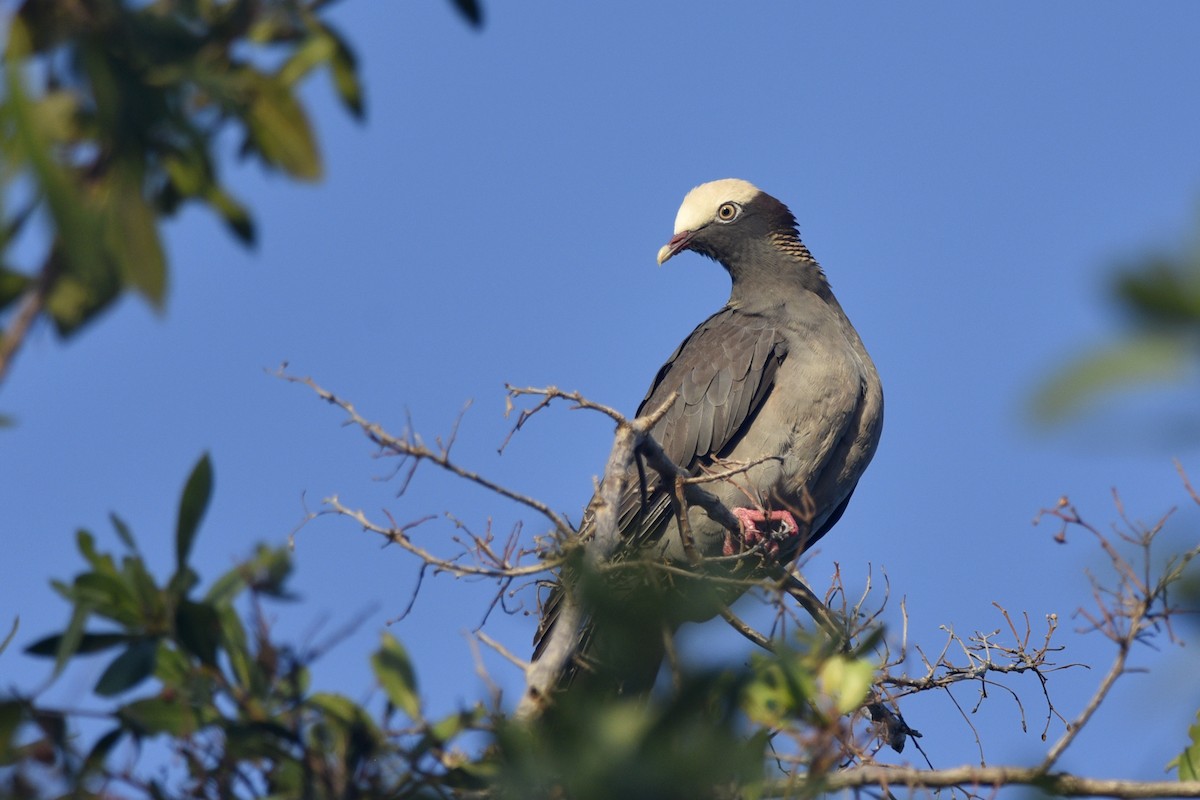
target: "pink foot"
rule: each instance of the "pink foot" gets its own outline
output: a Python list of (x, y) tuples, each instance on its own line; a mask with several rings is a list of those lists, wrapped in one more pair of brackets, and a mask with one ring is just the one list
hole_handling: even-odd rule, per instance
[[(765, 552), (773, 558), (777, 558), (780, 551), (780, 540), (797, 535), (800, 527), (792, 514), (787, 511), (779, 511), (765, 512), (759, 509), (743, 508), (736, 508), (731, 511), (738, 518), (742, 528), (741, 543), (737, 542), (731, 533), (727, 532), (723, 549), (725, 555), (730, 556), (752, 548), (761, 543)], [(762, 531), (758, 525), (770, 522), (780, 522), (780, 532)]]

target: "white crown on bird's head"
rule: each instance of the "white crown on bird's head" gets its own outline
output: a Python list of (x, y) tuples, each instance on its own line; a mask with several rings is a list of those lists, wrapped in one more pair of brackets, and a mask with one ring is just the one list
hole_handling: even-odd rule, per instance
[(696, 229), (712, 220), (719, 206), (726, 202), (732, 202), (744, 205), (762, 192), (756, 187), (744, 179), (728, 178), (702, 184), (689, 191), (685, 197), (677, 213), (674, 230), (675, 234)]

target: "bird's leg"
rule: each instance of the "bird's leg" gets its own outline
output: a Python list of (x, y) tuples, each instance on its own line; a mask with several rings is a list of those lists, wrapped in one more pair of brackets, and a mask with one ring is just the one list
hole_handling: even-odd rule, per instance
[[(781, 548), (781, 541), (799, 534), (800, 527), (790, 511), (768, 511), (752, 508), (734, 508), (730, 510), (741, 524), (742, 532), (740, 546), (731, 533), (727, 531), (723, 548), (723, 553), (728, 556), (735, 555), (745, 549), (753, 548), (761, 543), (765, 552), (773, 558), (778, 558)], [(774, 531), (765, 529), (766, 523), (778, 523), (778, 530)]]

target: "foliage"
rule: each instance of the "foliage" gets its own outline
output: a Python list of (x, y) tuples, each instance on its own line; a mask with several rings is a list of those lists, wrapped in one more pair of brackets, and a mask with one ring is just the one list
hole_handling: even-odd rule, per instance
[[(159, 307), (164, 302), (168, 275), (157, 221), (191, 200), (215, 210), (239, 240), (252, 245), (256, 231), (249, 211), (223, 186), (218, 169), (218, 136), (229, 127), (241, 132), (241, 153), (298, 179), (313, 180), (321, 174), (320, 158), (309, 120), (297, 92), (300, 79), (317, 67), (329, 68), (344, 106), (357, 117), (364, 111), (353, 52), (333, 27), (319, 17), (314, 3), (265, 1), (130, 4), (114, 0), (90, 3), (23, 3), (13, 20), (5, 60), (4, 146), (7, 176), (29, 176), (34, 188), (24, 205), (5, 221), (7, 245), (41, 206), (49, 213), (53, 233), (46, 258), (56, 272), (46, 298), (46, 311), (62, 334), (72, 333), (130, 287)], [(0, 301), (11, 302), (32, 279), (8, 266), (0, 274)]]
[(1200, 247), (1199, 243), (1178, 255), (1152, 255), (1119, 267), (1111, 280), (1112, 301), (1128, 322), (1128, 331), (1124, 337), (1078, 358), (1044, 382), (1033, 399), (1034, 413), (1044, 422), (1060, 421), (1080, 411), (1093, 399), (1118, 388), (1135, 386), (1179, 378), (1200, 363)]
[[(260, 606), (265, 599), (287, 600), (291, 563), (287, 549), (260, 546), (253, 556), (221, 576), (204, 590), (188, 559), (211, 492), (212, 472), (207, 456), (196, 465), (181, 497), (176, 535), (176, 564), (170, 575), (158, 581), (151, 574), (128, 526), (114, 515), (111, 522), (125, 552), (119, 555), (99, 549), (94, 534), (79, 530), (76, 544), (87, 566), (72, 581), (53, 584), (72, 609), (66, 629), (29, 645), (26, 652), (53, 660), (55, 676), (84, 655), (109, 658), (92, 690), (96, 700), (113, 703), (102, 712), (57, 709), (29, 696), (0, 697), (0, 766), (0, 794), (7, 797), (37, 797), (51, 789), (82, 797), (109, 796), (120, 785), (140, 796), (206, 798), (249, 797), (336, 797), (423, 796), (434, 774), (439, 785), (476, 782), (469, 764), (453, 769), (439, 764), (451, 742), (481, 723), (482, 712), (472, 708), (432, 722), (424, 720), (412, 668), (400, 643), (388, 635), (371, 661), (389, 702), (375, 714), (341, 694), (310, 688), (309, 655), (273, 641)], [(138, 765), (161, 760), (164, 748), (182, 765), (182, 774), (165, 779)], [(84, 748), (76, 725), (88, 717), (102, 721), (101, 732)]]
[[(45, 316), (62, 336), (72, 335), (130, 289), (161, 310), (169, 284), (168, 263), (160, 223), (189, 201), (211, 209), (241, 243), (252, 246), (257, 235), (252, 213), (227, 187), (220, 173), (225, 148), (236, 138), (239, 155), (298, 180), (315, 181), (322, 173), (321, 155), (299, 88), (306, 75), (326, 69), (345, 111), (361, 120), (366, 108), (354, 50), (323, 14), (330, 0), (81, 0), (69, 2), (24, 1), (12, 16), (3, 63), (3, 98), (0, 102), (0, 315), (0, 382), (33, 323)], [(454, 7), (473, 25), (481, 24), (483, 14), (476, 0), (453, 0)], [(41, 251), (21, 267), (15, 252), (22, 241)], [(34, 222), (44, 222), (47, 227), (25, 237)]]
[(1190, 740), (1188, 745), (1167, 767), (1176, 768), (1180, 781), (1193, 781), (1200, 780), (1200, 714), (1197, 714), (1197, 723), (1189, 728), (1188, 733)]

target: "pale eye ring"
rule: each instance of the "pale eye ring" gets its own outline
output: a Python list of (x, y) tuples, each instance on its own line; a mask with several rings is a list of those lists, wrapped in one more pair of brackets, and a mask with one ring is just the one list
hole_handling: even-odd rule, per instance
[(725, 202), (719, 206), (716, 217), (719, 222), (728, 223), (734, 221), (740, 214), (742, 209), (739, 205), (733, 202)]

